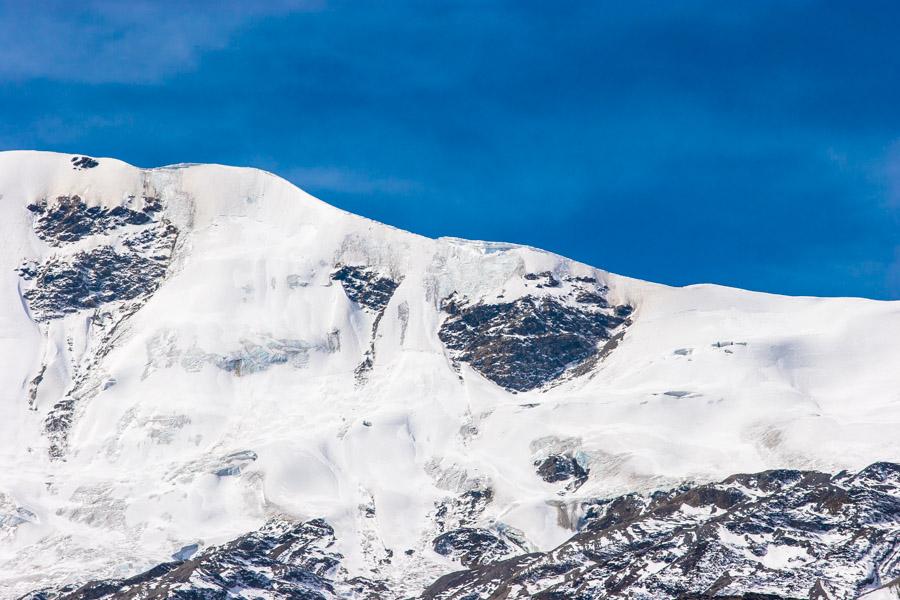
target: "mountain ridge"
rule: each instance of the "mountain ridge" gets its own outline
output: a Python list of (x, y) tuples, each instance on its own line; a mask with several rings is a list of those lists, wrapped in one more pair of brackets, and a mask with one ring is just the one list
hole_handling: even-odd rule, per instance
[(626, 278), (524, 245), (421, 237), (332, 207), (271, 174), (251, 169), (203, 165), (142, 170), (112, 159), (60, 154), (0, 152), (0, 211), (5, 235), (0, 244), (0, 390), (0, 464), (10, 476), (0, 491), (0, 593), (19, 594), (50, 585), (134, 575), (191, 545), (207, 549), (258, 529), (272, 516), (326, 520), (348, 573), (379, 581), (398, 594), (416, 595), (439, 576), (460, 569), (463, 554), (435, 552), (474, 535), (496, 550), (497, 560), (512, 552), (545, 552), (571, 538), (591, 501), (774, 468), (859, 471), (874, 461), (900, 461), (898, 385), (900, 302), (781, 296), (711, 285), (677, 288)]

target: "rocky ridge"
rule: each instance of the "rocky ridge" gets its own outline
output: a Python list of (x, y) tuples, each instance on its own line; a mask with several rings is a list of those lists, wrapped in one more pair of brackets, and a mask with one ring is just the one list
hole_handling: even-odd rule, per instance
[(824, 473), (786, 470), (736, 475), (714, 484), (686, 486), (645, 496), (631, 495), (585, 503), (577, 534), (552, 551), (522, 555), (445, 576), (425, 590), (424, 599), (525, 598), (552, 600), (697, 598), (852, 599), (900, 578), (900, 464), (877, 463), (857, 473), (842, 472), (832, 477)]
[[(0, 595), (11, 598), (37, 588), (41, 593), (124, 598), (133, 593), (208, 597), (344, 597), (374, 593), (376, 597), (512, 597), (844, 598), (889, 584), (894, 574), (892, 504), (867, 503), (864, 493), (893, 495), (891, 486), (789, 469), (756, 475), (762, 483), (723, 475), (772, 468), (855, 470), (876, 460), (898, 461), (896, 375), (892, 370), (900, 324), (895, 304), (852, 299), (785, 298), (709, 286), (671, 288), (621, 277), (539, 250), (511, 244), (423, 238), (335, 210), (268, 173), (208, 165), (139, 170), (118, 161), (36, 153), (0, 153), (0, 205), (8, 240), (0, 257), (6, 284), (0, 297), (3, 390), (12, 391), (0, 421), (4, 477), (0, 499)], [(294, 557), (275, 551), (293, 537), (322, 539)], [(317, 555), (329, 569), (309, 567)]]
[[(510, 301), (490, 302), (459, 297), (455, 292), (442, 301), (441, 308), (448, 315), (437, 334), (457, 361), (468, 363), (483, 376), (506, 389), (518, 392), (528, 391), (547, 384), (569, 372), (576, 375), (586, 371), (580, 367), (589, 366), (611, 349), (607, 344), (628, 326), (633, 308), (627, 305), (610, 306), (605, 295), (608, 289), (599, 284), (595, 278), (567, 276), (559, 279), (551, 272), (525, 273), (522, 279), (533, 284), (536, 291)], [(544, 295), (538, 292), (547, 288), (557, 293)]]
[[(115, 384), (112, 380), (98, 380), (98, 367), (129, 319), (158, 288), (165, 277), (179, 238), (179, 231), (163, 214), (163, 203), (156, 197), (130, 198), (128, 202), (135, 207), (119, 206), (108, 208), (87, 205), (78, 195), (57, 197), (53, 202), (44, 198), (26, 207), (33, 215), (33, 230), (38, 238), (57, 250), (41, 262), (27, 261), (17, 270), (23, 285), (22, 296), (34, 321), (43, 325), (74, 313), (91, 311), (87, 321), (92, 332), (93, 346), (73, 368), (72, 384), (64, 397), (55, 402), (44, 421), (45, 431), (50, 442), (49, 452), (52, 459), (64, 459), (69, 434), (79, 403), (92, 396), (102, 387)], [(46, 368), (46, 363), (30, 383), (29, 402), (34, 409)], [(80, 168), (92, 168), (100, 164), (92, 159), (75, 163)]]
[(230, 598), (257, 598), (261, 597), (303, 600), (330, 600), (340, 598), (353, 598), (361, 600), (379, 600), (387, 590), (382, 584), (364, 578), (347, 576), (341, 567), (342, 556), (333, 549), (335, 541), (333, 528), (320, 519), (297, 523), (283, 518), (273, 518), (257, 531), (249, 533), (227, 544), (210, 548), (196, 554), (196, 547), (189, 547), (176, 554), (171, 562), (163, 563), (134, 577), (69, 585), (58, 589), (40, 590), (22, 597), (31, 600), (99, 600), (103, 599), (154, 600), (214, 600)]
[[(634, 494), (584, 502), (576, 535), (552, 551), (525, 553), (506, 558), (515, 545), (483, 529), (463, 527), (445, 532), (434, 539), (433, 552), (457, 559), (467, 569), (441, 576), (420, 595), (421, 600), (458, 600), (531, 598), (541, 600), (600, 600), (618, 598), (648, 599), (849, 600), (893, 584), (900, 575), (900, 464), (877, 463), (857, 473), (843, 472), (833, 476), (818, 472), (785, 470), (735, 475), (714, 484), (688, 485), (647, 495)], [(131, 578), (91, 582), (32, 592), (21, 600), (182, 599), (255, 598), (323, 600), (333, 598), (400, 598), (382, 581), (348, 576), (341, 565), (342, 556), (334, 550), (334, 530), (322, 519), (299, 523), (279, 518), (230, 543), (161, 565)], [(490, 492), (482, 490), (459, 499), (477, 513), (490, 499)]]

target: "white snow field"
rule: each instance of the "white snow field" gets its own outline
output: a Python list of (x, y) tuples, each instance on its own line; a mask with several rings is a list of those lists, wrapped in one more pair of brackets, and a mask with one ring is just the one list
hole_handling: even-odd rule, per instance
[[(710, 285), (674, 288), (621, 277), (541, 250), (508, 244), (425, 238), (343, 212), (260, 170), (209, 165), (182, 165), (144, 170), (104, 157), (95, 168), (76, 166), (72, 155), (38, 152), (0, 152), (0, 598), (11, 598), (42, 586), (139, 573), (193, 543), (205, 548), (257, 528), (274, 514), (326, 519), (335, 529), (346, 569), (366, 576), (375, 573), (410, 594), (458, 565), (432, 551), (436, 502), (475, 486), (490, 486), (494, 495), (478, 525), (514, 532), (526, 549), (549, 549), (572, 535), (579, 499), (655, 489), (687, 480), (704, 481), (771, 468), (858, 469), (878, 460), (900, 462), (900, 302), (775, 296)], [(455, 359), (437, 334), (447, 315), (441, 303), (453, 293), (472, 302), (508, 302), (533, 293), (571, 304), (566, 285), (538, 287), (526, 274), (547, 272), (560, 281), (595, 279), (611, 305), (629, 304), (635, 310), (618, 346), (595, 364), (531, 390), (512, 393)], [(36, 283), (18, 271), (25, 264), (77, 263), (78, 256), (107, 246), (124, 253), (139, 235), (163, 221), (178, 230), (166, 248), (165, 275), (143, 297), (102, 299), (56, 316), (25, 296)], [(26, 206), (77, 195), (87, 207), (139, 209), (146, 197), (161, 201), (153, 222), (117, 224), (57, 244), (36, 234), (37, 211)], [(350, 299), (333, 274), (340, 265), (355, 265), (399, 283), (380, 316)], [(560, 450), (572, 452), (591, 474), (583, 486), (568, 492), (536, 475), (534, 460)], [(64, 435), (46, 424), (65, 398), (72, 400)]]

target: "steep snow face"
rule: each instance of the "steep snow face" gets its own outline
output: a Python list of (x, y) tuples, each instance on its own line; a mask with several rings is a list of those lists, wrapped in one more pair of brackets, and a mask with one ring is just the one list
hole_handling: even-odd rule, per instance
[(189, 547), (208, 548), (256, 529), (275, 515), (328, 522), (348, 575), (388, 581), (392, 590), (413, 594), (466, 560), (464, 553), (440, 551), (474, 530), (500, 557), (549, 548), (571, 537), (584, 500), (771, 468), (858, 469), (878, 460), (900, 461), (900, 304), (856, 299), (787, 298), (712, 286), (671, 288), (623, 278), (545, 252), (516, 245), (423, 238), (345, 213), (313, 198), (277, 177), (259, 171), (207, 165), (141, 170), (114, 160), (28, 152), (0, 153), (0, 468), (0, 597), (53, 584), (133, 575)]

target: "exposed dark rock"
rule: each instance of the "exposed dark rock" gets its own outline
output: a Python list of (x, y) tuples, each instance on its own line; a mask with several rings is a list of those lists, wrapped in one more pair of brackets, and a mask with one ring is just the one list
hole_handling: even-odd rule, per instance
[(336, 271), (331, 275), (331, 279), (340, 282), (348, 298), (363, 307), (376, 312), (382, 312), (389, 302), (399, 283), (372, 270), (362, 267), (338, 265)]
[(537, 285), (538, 289), (543, 287), (552, 288), (561, 287), (561, 282), (549, 271), (544, 272), (536, 273), (528, 273), (524, 275), (524, 279), (531, 281), (541, 281)]
[(71, 159), (74, 168), (79, 169), (90, 169), (98, 166), (99, 162), (92, 158), (87, 156), (76, 156)]
[(604, 296), (594, 291), (580, 291), (576, 296), (576, 301), (583, 304), (592, 304), (604, 308), (608, 308), (609, 304)]
[(354, 370), (357, 383), (361, 385), (365, 383), (369, 372), (374, 367), (375, 355), (375, 342), (379, 325), (385, 310), (400, 282), (385, 277), (373, 270), (362, 267), (338, 265), (336, 271), (332, 273), (331, 279), (340, 282), (348, 298), (365, 309), (375, 313), (369, 348), (366, 352), (361, 363)]
[(155, 260), (169, 260), (171, 253), (171, 244), (177, 236), (178, 232), (177, 228), (170, 224), (161, 224), (161, 225), (145, 229), (134, 235), (128, 236), (122, 240), (123, 245), (132, 250)]
[(481, 487), (465, 491), (457, 496), (437, 502), (434, 517), (438, 530), (442, 533), (465, 526), (470, 526), (477, 521), (488, 505), (492, 502), (494, 493), (490, 487)]
[(633, 307), (626, 305), (620, 305), (615, 307), (615, 313), (617, 317), (626, 318), (630, 316), (633, 312)]
[(143, 295), (149, 295), (157, 288), (165, 274), (167, 266), (165, 262), (145, 257), (134, 252), (118, 253), (110, 246), (102, 246), (87, 252), (79, 252), (69, 259), (63, 258), (53, 258), (39, 267), (34, 278), (34, 286), (23, 294), (34, 319), (39, 322), (57, 318), (76, 311), (98, 307), (105, 303), (122, 300), (131, 300)]
[(460, 495), (458, 503), (470, 516), (477, 516), (481, 514), (489, 504), (493, 501), (494, 493), (491, 488), (480, 488), (467, 491)]
[[(177, 228), (167, 222), (162, 221), (131, 235), (120, 236), (120, 240), (129, 251), (117, 251), (110, 244), (69, 255), (50, 256), (43, 264), (28, 261), (18, 269), (19, 276), (31, 285), (23, 294), (35, 321), (42, 321), (57, 318), (76, 311), (96, 308), (109, 302), (126, 301), (148, 296), (157, 288), (166, 272), (178, 234)], [(40, 237), (56, 245), (77, 240), (89, 235), (104, 233), (125, 225), (144, 225), (152, 220), (147, 214), (120, 207), (109, 209), (86, 206), (77, 196), (63, 197), (52, 207), (31, 205), (30, 209), (41, 215), (34, 225)], [(155, 214), (161, 207), (157, 199), (145, 198), (145, 209)]]
[[(92, 311), (86, 322), (93, 329), (96, 343), (77, 367), (70, 387), (62, 398), (53, 405), (44, 420), (44, 430), (50, 442), (49, 453), (52, 459), (62, 459), (68, 446), (68, 433), (74, 421), (77, 404), (104, 389), (103, 384), (91, 376), (124, 328), (123, 325), (146, 301), (161, 284), (166, 274), (178, 237), (178, 229), (163, 219), (132, 234), (127, 230), (117, 238), (127, 250), (117, 250), (110, 244), (71, 254), (52, 255), (40, 264), (32, 261), (19, 268), (18, 273), (26, 284), (22, 296), (35, 322), (46, 322), (78, 311)], [(49, 210), (46, 205), (29, 207), (32, 211), (44, 216), (36, 225), (39, 235), (47, 235), (49, 240), (72, 241), (86, 235), (106, 233), (103, 228), (136, 224), (127, 209), (98, 210), (86, 209), (80, 202), (67, 200)], [(40, 373), (31, 383), (28, 400), (34, 405), (42, 378)], [(150, 202), (150, 212), (156, 212), (158, 205)]]
[(37, 204), (30, 204), (27, 208), (38, 216), (34, 225), (35, 233), (44, 241), (54, 246), (77, 241), (90, 235), (107, 232), (125, 225), (143, 225), (152, 221), (152, 214), (162, 209), (158, 199), (145, 197), (143, 209), (139, 211), (121, 206), (110, 208), (86, 205), (78, 195), (58, 197), (53, 205), (44, 201)]
[(490, 531), (482, 528), (466, 527), (446, 532), (433, 539), (433, 548), (436, 553), (458, 560), (465, 566), (472, 566), (486, 564), (504, 558), (514, 550), (511, 545)]
[(336, 597), (352, 597), (367, 600), (386, 598), (387, 588), (380, 582), (360, 577), (346, 579), (340, 567), (342, 556), (332, 549), (335, 542), (334, 530), (322, 519), (298, 523), (275, 518), (258, 531), (250, 533), (224, 545), (210, 548), (189, 558), (161, 564), (135, 577), (91, 582), (85, 584), (35, 592), (21, 598), (31, 600), (89, 600), (122, 599), (163, 600), (167, 599), (200, 600), (233, 598), (235, 590), (241, 590), (243, 597), (263, 597), (284, 600), (323, 600)]
[(738, 595), (721, 595), (699, 594), (691, 594), (678, 596), (678, 600), (807, 600), (804, 598), (790, 598), (783, 596), (773, 594), (761, 593), (749, 593)]
[(146, 196), (143, 198), (144, 204), (142, 211), (149, 214), (161, 212), (163, 209), (162, 201), (158, 198), (154, 197), (148, 197)]
[(588, 505), (584, 516), (578, 526), (578, 530), (585, 530), (600, 531), (624, 523), (634, 521), (642, 512), (647, 504), (646, 498), (636, 494), (629, 494), (610, 499), (597, 501)]
[(627, 598), (783, 600), (798, 598), (856, 599), (861, 592), (900, 577), (900, 566), (894, 558), (900, 550), (900, 466), (892, 463), (877, 463), (856, 474), (841, 473), (834, 476), (816, 472), (779, 470), (747, 475), (735, 475), (719, 483), (678, 488), (645, 496), (635, 494), (589, 504), (575, 536), (551, 552), (525, 555), (480, 566), (442, 577), (426, 590), (421, 598), (447, 600), (469, 598), (543, 598), (576, 599)]
[(39, 387), (43, 380), (46, 372), (47, 364), (43, 363), (38, 373), (29, 383), (29, 391), (28, 395), (29, 399), (28, 404), (30, 409), (35, 409), (35, 406)]
[(449, 316), (440, 328), (439, 337), (456, 359), (468, 363), (481, 374), (505, 388), (517, 391), (525, 391), (539, 387), (558, 377), (567, 369), (583, 362), (599, 351), (598, 343), (610, 339), (611, 331), (624, 324), (626, 319), (594, 308), (581, 308), (569, 305), (553, 297), (525, 296), (512, 302), (495, 304), (478, 303), (468, 304), (454, 297), (445, 300), (442, 307)]
[[(552, 551), (511, 556), (518, 544), (505, 539), (505, 534), (478, 527), (457, 527), (434, 538), (433, 551), (461, 562), (467, 569), (439, 577), (418, 597), (423, 600), (473, 600), (478, 598), (564, 600), (603, 600), (617, 598), (673, 600), (854, 600), (863, 592), (898, 581), (900, 570), (900, 464), (877, 463), (855, 474), (843, 472), (833, 477), (819, 472), (780, 470), (735, 475), (715, 484), (687, 485), (647, 495), (634, 494), (589, 503), (577, 534)], [(295, 599), (352, 598), (371, 600), (399, 597), (382, 582), (360, 577), (348, 578), (335, 547), (333, 528), (320, 519), (301, 523), (278, 519), (225, 545), (177, 554), (181, 559), (159, 565), (135, 577), (86, 583), (36, 591), (21, 598), (30, 600), (189, 599), (229, 598), (236, 589), (249, 598)], [(469, 499), (478, 506), (491, 494), (477, 489)], [(830, 506), (827, 500), (836, 496), (842, 500)]]
[(583, 467), (574, 457), (566, 454), (551, 454), (545, 458), (534, 463), (538, 475), (546, 482), (551, 483), (566, 481), (572, 481), (570, 488), (572, 490), (576, 489), (588, 480), (588, 470)]
[(38, 275), (38, 263), (34, 261), (25, 261), (19, 268), (14, 271), (19, 275), (19, 277), (26, 281), (31, 281)]

